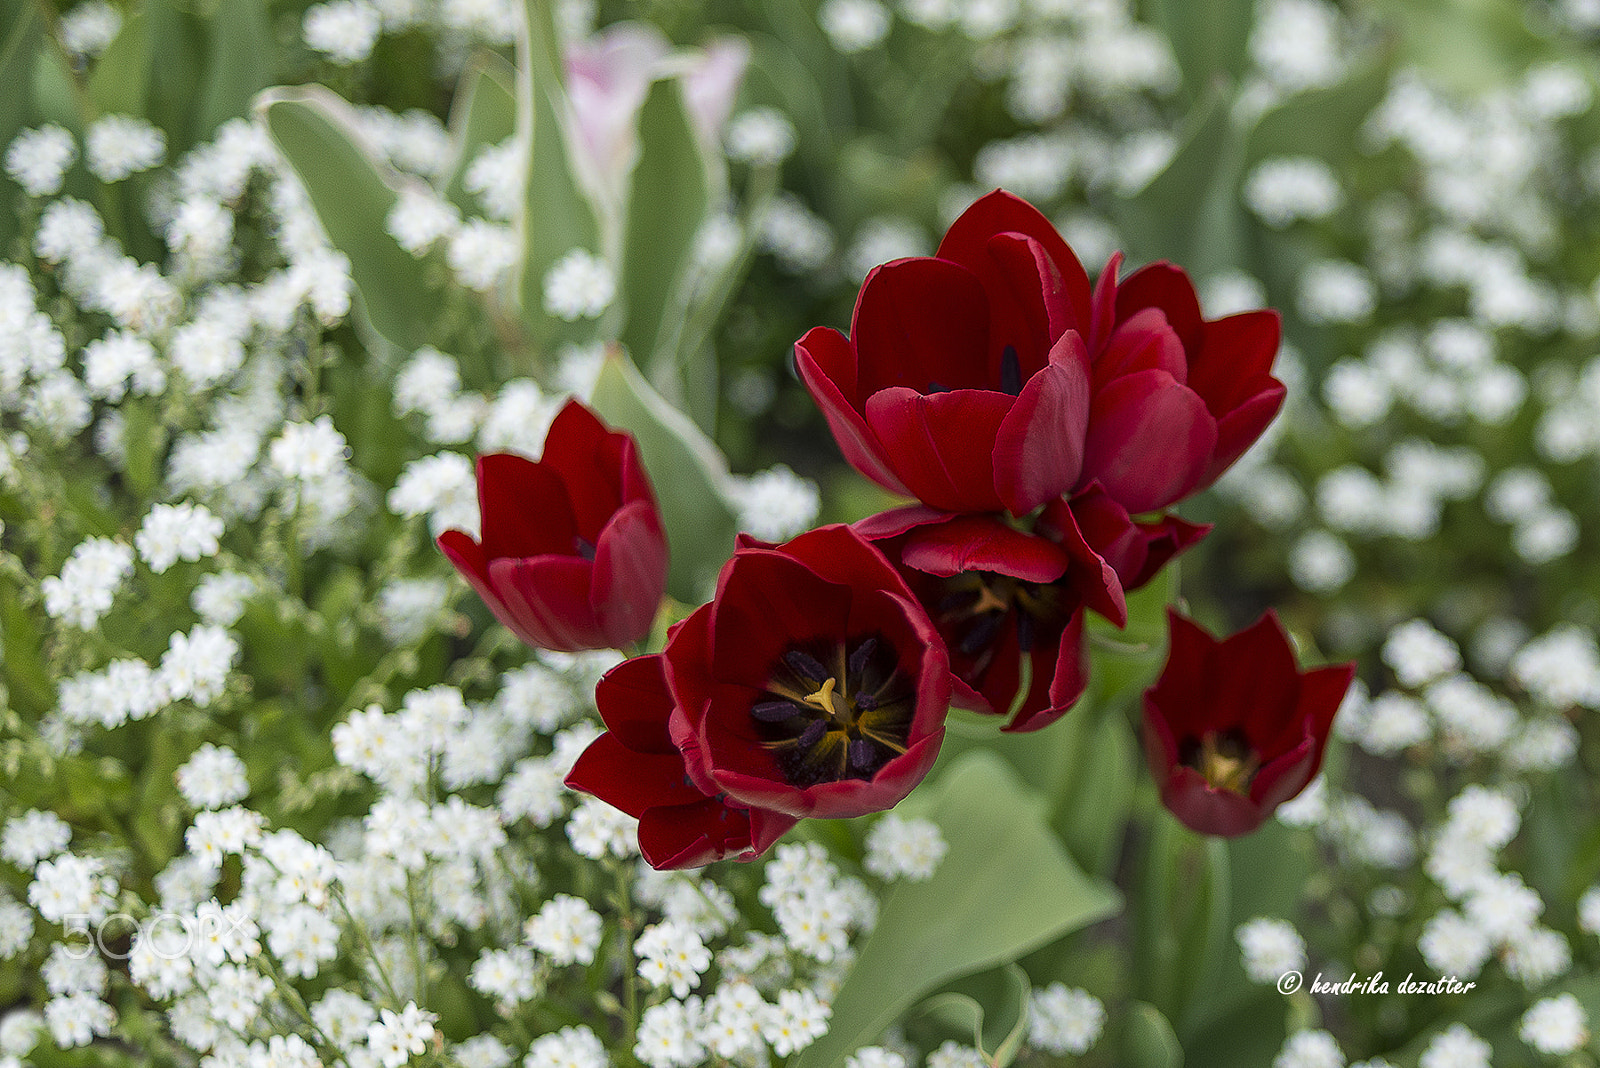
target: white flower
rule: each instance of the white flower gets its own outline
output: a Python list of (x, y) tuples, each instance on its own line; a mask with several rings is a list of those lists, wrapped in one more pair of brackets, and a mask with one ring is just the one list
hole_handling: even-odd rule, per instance
[(818, 12), (819, 23), (833, 45), (840, 53), (851, 54), (867, 50), (879, 44), (887, 34), (891, 19), (889, 11), (877, 0), (826, 0)]
[(566, 827), (568, 839), (579, 854), (594, 860), (608, 853), (618, 857), (629, 857), (637, 852), (636, 837), (638, 820), (596, 798), (586, 797), (574, 810)]
[(1087, 1051), (1099, 1037), (1106, 1019), (1106, 1010), (1100, 1000), (1080, 989), (1069, 989), (1063, 983), (1055, 982), (1044, 988), (1032, 989), (1029, 1006), (1029, 1044), (1048, 1052), (1079, 1055)]
[(112, 1007), (92, 994), (81, 993), (50, 999), (44, 1006), (44, 1019), (57, 1045), (63, 1049), (86, 1045), (96, 1036), (108, 1036), (115, 1023), (116, 1014)]
[(537, 995), (538, 989), (533, 952), (526, 947), (515, 946), (505, 949), (484, 949), (471, 969), (469, 980), (474, 989), (504, 1005), (511, 1006), (530, 1000)]
[(176, 780), (180, 792), (191, 806), (198, 809), (220, 808), (243, 800), (250, 793), (245, 764), (232, 749), (216, 746), (209, 742), (202, 745), (176, 773)]
[(211, 572), (201, 578), (190, 598), (191, 606), (204, 623), (222, 627), (231, 626), (242, 616), (246, 603), (257, 590), (254, 580), (248, 576), (232, 571)]
[(1574, 704), (1600, 708), (1600, 657), (1593, 635), (1575, 625), (1563, 624), (1527, 644), (1513, 657), (1509, 667), (1509, 676), (1551, 708), (1564, 709)]
[(1503, 960), (1507, 974), (1529, 989), (1537, 988), (1565, 974), (1570, 969), (1572, 961), (1570, 944), (1562, 933), (1543, 927), (1535, 927), (1507, 942)]
[(760, 166), (773, 166), (787, 158), (794, 150), (796, 138), (794, 127), (782, 113), (772, 108), (756, 108), (739, 114), (729, 122), (725, 135), (727, 153), (731, 159)]
[(1515, 836), (1521, 822), (1515, 801), (1505, 793), (1477, 784), (1470, 784), (1449, 802), (1447, 826), (1444, 833), (1463, 837), (1490, 850), (1503, 849)]
[(535, 916), (528, 919), (524, 927), (524, 934), (529, 944), (557, 965), (577, 964), (590, 965), (602, 938), (603, 926), (600, 915), (583, 899), (564, 894), (557, 894), (543, 905)]
[(1331, 532), (1324, 530), (1311, 530), (1296, 541), (1290, 551), (1288, 565), (1291, 577), (1300, 588), (1315, 593), (1331, 593), (1340, 589), (1354, 577), (1356, 570), (1356, 559), (1346, 542)]
[(134, 538), (135, 544), (141, 557), (156, 574), (164, 573), (179, 559), (192, 562), (215, 555), (219, 548), (219, 539), (224, 529), (224, 522), (203, 506), (186, 501), (176, 505), (156, 504), (147, 514)]
[(434, 1026), (437, 1014), (419, 1009), (415, 1002), (408, 1002), (400, 1014), (384, 1008), (379, 1020), (367, 1028), (367, 1047), (386, 1068), (400, 1068), (412, 1055), (424, 1053), (436, 1033)]
[(676, 998), (684, 998), (699, 982), (699, 978), (711, 964), (711, 955), (698, 935), (685, 925), (669, 920), (647, 927), (634, 943), (638, 974), (655, 988), (670, 986)]
[(616, 278), (604, 260), (581, 247), (570, 251), (551, 267), (544, 280), (544, 307), (547, 313), (568, 322), (597, 317), (611, 305), (616, 293)]
[(402, 470), (387, 498), (389, 511), (406, 518), (428, 515), (431, 533), (436, 537), (446, 530), (455, 529), (464, 531), (474, 538), (478, 537), (480, 522), (476, 477), (471, 461), (459, 453), (443, 452), (409, 462)]
[(1476, 1035), (1463, 1024), (1455, 1023), (1432, 1039), (1420, 1058), (1419, 1068), (1489, 1068), (1492, 1047)]
[(1442, 909), (1427, 922), (1418, 943), (1418, 947), (1428, 965), (1443, 974), (1455, 975), (1470, 980), (1479, 973), (1492, 952), (1493, 947), (1489, 939), (1478, 926), (1451, 909)]
[(845, 1060), (845, 1068), (907, 1068), (907, 1062), (901, 1054), (879, 1046), (862, 1047)]
[(977, 1048), (964, 1045), (954, 1040), (947, 1040), (928, 1055), (925, 1062), (926, 1068), (987, 1068), (988, 1062)]
[(333, 0), (310, 7), (304, 13), (303, 32), (307, 47), (327, 55), (336, 64), (349, 65), (362, 61), (370, 55), (382, 28), (382, 15), (374, 5), (363, 0)]
[(1466, 901), (1466, 914), (1489, 938), (1498, 943), (1508, 943), (1526, 936), (1543, 910), (1543, 903), (1536, 891), (1529, 887), (1514, 872), (1485, 877), (1479, 882)]
[(780, 991), (775, 1002), (766, 1006), (761, 1031), (777, 1055), (784, 1056), (805, 1048), (827, 1031), (827, 1019), (832, 1015), (829, 1007), (821, 1003), (810, 989)]
[(494, 288), (507, 271), (518, 261), (522, 251), (516, 233), (511, 227), (477, 219), (467, 220), (451, 237), (446, 260), (460, 283), (475, 291), (487, 291)]
[(127, 331), (112, 331), (85, 346), (82, 356), (85, 385), (90, 395), (98, 399), (116, 401), (124, 396), (131, 378), (136, 393), (149, 395), (158, 392), (165, 386), (166, 376), (159, 363), (155, 348), (149, 341)]
[(462, 188), (478, 197), (489, 217), (497, 221), (509, 222), (514, 218), (522, 203), (524, 191), (523, 185), (526, 172), (526, 154), (520, 141), (515, 137), (510, 137), (499, 144), (483, 148), (469, 165), (462, 179)]
[(1410, 696), (1394, 691), (1379, 694), (1368, 706), (1363, 729), (1357, 740), (1364, 749), (1376, 755), (1392, 755), (1427, 740), (1430, 732), (1428, 718), (1422, 704)]
[(409, 186), (401, 190), (396, 202), (386, 218), (386, 230), (403, 249), (415, 256), (423, 256), (439, 239), (451, 236), (461, 224), (459, 209), (429, 189), (421, 189)]
[(70, 842), (72, 833), (69, 825), (52, 811), (29, 810), (8, 819), (0, 836), (0, 856), (20, 869), (31, 869), (40, 861), (62, 852)]
[(882, 817), (869, 831), (866, 842), (866, 855), (863, 865), (867, 871), (883, 879), (903, 878), (920, 881), (931, 877), (948, 849), (938, 825), (924, 819), (909, 819), (890, 812)]
[(1283, 228), (1300, 219), (1319, 219), (1330, 215), (1343, 204), (1343, 193), (1331, 168), (1322, 160), (1311, 157), (1265, 159), (1247, 177), (1242, 193), (1246, 205), (1272, 227)]
[(63, 48), (77, 59), (86, 60), (97, 56), (117, 37), (122, 25), (122, 16), (119, 10), (106, 0), (85, 0), (61, 16), (58, 25), (58, 32)]
[(1415, 619), (1396, 627), (1389, 633), (1382, 650), (1382, 657), (1395, 673), (1401, 685), (1410, 688), (1417, 687), (1460, 668), (1462, 663), (1459, 650), (1455, 643), (1432, 627), (1426, 620)]
[(159, 165), (165, 156), (166, 144), (164, 132), (142, 119), (125, 115), (107, 115), (89, 125), (86, 136), (86, 161), (89, 169), (101, 182), (112, 183)]
[(200, 624), (186, 633), (174, 633), (170, 638), (168, 650), (162, 658), (160, 676), (172, 701), (188, 699), (197, 706), (205, 707), (221, 694), (230, 668), (239, 651), (238, 642), (222, 628)]
[(1301, 312), (1311, 322), (1321, 324), (1365, 322), (1376, 308), (1377, 294), (1375, 285), (1368, 273), (1354, 264), (1340, 261), (1317, 261), (1302, 272), (1298, 304)]
[(127, 546), (107, 538), (92, 537), (77, 545), (57, 577), (46, 577), (41, 584), (47, 615), (82, 629), (89, 629), (111, 606), (115, 592), (132, 570), (133, 550)]
[(669, 1000), (645, 1010), (640, 1020), (634, 1054), (650, 1068), (691, 1068), (701, 1063), (706, 1051), (697, 1036), (698, 1028), (685, 1003)]
[(535, 1040), (523, 1061), (523, 1068), (609, 1068), (610, 1062), (604, 1045), (588, 1026), (569, 1026)]
[(1304, 970), (1306, 962), (1306, 948), (1304, 940), (1288, 921), (1259, 917), (1237, 927), (1235, 933), (1242, 955), (1243, 964), (1250, 979), (1258, 983), (1276, 983), (1285, 972)]
[(1551, 1055), (1566, 1055), (1574, 1052), (1588, 1041), (1587, 1014), (1576, 998), (1570, 993), (1541, 1000), (1531, 1007), (1521, 1018), (1519, 1034), (1523, 1041), (1540, 1052)]
[(66, 171), (77, 158), (77, 148), (70, 132), (53, 123), (48, 123), (40, 127), (22, 130), (11, 143), (3, 160), (6, 173), (19, 183), (30, 196), (51, 196), (59, 191)]
[(343, 471), (348, 453), (348, 446), (345, 437), (335, 429), (329, 416), (323, 415), (311, 423), (288, 423), (269, 447), (269, 459), (274, 469), (284, 478), (309, 482), (331, 477)]

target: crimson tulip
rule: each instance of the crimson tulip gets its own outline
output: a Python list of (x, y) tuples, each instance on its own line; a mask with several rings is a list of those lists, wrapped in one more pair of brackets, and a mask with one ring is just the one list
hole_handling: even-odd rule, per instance
[(667, 726), (674, 702), (663, 671), (664, 657), (657, 654), (630, 658), (609, 671), (596, 686), (595, 703), (608, 729), (581, 755), (566, 779), (567, 786), (592, 794), (639, 819), (638, 840), (643, 858), (658, 870), (701, 866), (732, 855), (747, 861), (761, 855), (798, 821), (794, 816), (741, 805), (722, 795), (707, 795), (687, 775), (683, 756), (672, 741)]
[(797, 370), (823, 412), (848, 462), (882, 486), (945, 512), (1009, 512), (1022, 517), (1055, 497), (1096, 484), (1129, 513), (1159, 511), (1214, 482), (1264, 430), (1282, 404), (1283, 387), (1269, 372), (1281, 335), (1278, 315), (1264, 310), (1204, 321), (1192, 285), (1182, 270), (1161, 261), (1118, 283), (1119, 254), (1092, 287), (1079, 259), (1045, 217), (1025, 201), (998, 190), (978, 200), (951, 227), (934, 256), (896, 260), (869, 272), (858, 296), (849, 339), (828, 328), (813, 328), (796, 345)]
[(1331, 724), (1354, 675), (1353, 662), (1300, 672), (1288, 639), (1274, 612), (1268, 611), (1256, 624), (1219, 642), (1188, 619), (1169, 609), (1170, 649), (1163, 673), (1144, 695), (1143, 733), (1146, 756), (1166, 807), (1186, 825), (1199, 833), (1230, 837), (1253, 831), (1281, 804), (1299, 794), (1320, 769)]
[(1032, 731), (1053, 723), (1079, 699), (1089, 679), (1084, 643), (1085, 610), (1092, 610), (1120, 627), (1127, 622), (1126, 594), (1144, 585), (1172, 557), (1197, 542), (1211, 529), (1168, 516), (1152, 522), (1136, 522), (1096, 484), (1070, 498), (1050, 501), (1027, 532), (995, 515), (952, 515), (917, 505), (893, 510), (857, 523), (857, 529), (880, 544), (929, 612), (947, 644), (956, 681), (954, 703), (980, 712), (1011, 716), (1004, 731)]
[(665, 591), (668, 560), (665, 535), (649, 480), (631, 435), (610, 430), (582, 404), (571, 400), (552, 421), (539, 462), (508, 453), (480, 456), (476, 467), (481, 516), (481, 541), (459, 530), (446, 531), (437, 538), (439, 547), (503, 623), (529, 646), (566, 652), (626, 646), (647, 636)]

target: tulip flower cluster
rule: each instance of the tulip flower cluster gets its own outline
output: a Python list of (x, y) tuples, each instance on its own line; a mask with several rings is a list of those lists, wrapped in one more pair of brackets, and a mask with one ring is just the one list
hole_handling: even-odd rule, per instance
[[(849, 337), (819, 326), (796, 343), (797, 367), (849, 463), (883, 488), (916, 500), (853, 525), (818, 528), (779, 546), (742, 538), (721, 574), (714, 599), (671, 628), (663, 651), (625, 661), (599, 683), (596, 702), (608, 729), (573, 770), (568, 782), (639, 818), (641, 851), (655, 867), (697, 866), (727, 856), (756, 857), (804, 816), (848, 817), (889, 808), (905, 796), (935, 761), (949, 704), (1005, 718), (1004, 731), (1035, 731), (1062, 717), (1088, 685), (1087, 612), (1125, 626), (1128, 596), (1209, 531), (1169, 511), (1216, 480), (1263, 432), (1283, 403), (1284, 387), (1270, 372), (1281, 339), (1278, 313), (1264, 309), (1206, 321), (1186, 273), (1161, 262), (1121, 279), (1115, 255), (1095, 282), (1043, 214), (1002, 190), (980, 199), (952, 225), (935, 256), (901, 259), (873, 269), (860, 289)], [(483, 540), (446, 532), (439, 544), (506, 624), (531, 645), (557, 649), (624, 647), (647, 637), (663, 590), (668, 559), (653, 495), (632, 444), (573, 403), (553, 425), (540, 463), (493, 455), (479, 461)], [(1168, 807), (1196, 831), (1230, 836), (1251, 830), (1316, 774), (1332, 717), (1354, 671), (1349, 665), (1302, 674), (1275, 616), (1220, 644), (1174, 613), (1170, 663), (1145, 700), (1146, 751)]]

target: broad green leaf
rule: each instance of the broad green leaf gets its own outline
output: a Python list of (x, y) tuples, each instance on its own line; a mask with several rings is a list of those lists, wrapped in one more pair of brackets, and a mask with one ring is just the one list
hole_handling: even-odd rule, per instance
[(276, 44), (264, 0), (228, 0), (219, 5), (210, 23), (211, 38), (205, 79), (199, 95), (198, 124), (192, 131), (195, 140), (204, 140), (226, 120), (249, 115), (252, 102), (258, 93), (274, 83)]
[(883, 901), (877, 927), (860, 946), (857, 961), (834, 1000), (830, 1031), (800, 1055), (796, 1068), (836, 1066), (852, 1051), (874, 1040), (922, 996), (957, 977), (1016, 960), (1027, 952), (1116, 913), (1120, 900), (1114, 887), (1089, 878), (1073, 863), (1047, 826), (1044, 800), (1027, 789), (1001, 758), (981, 751), (966, 753), (902, 806), (939, 824), (950, 849), (930, 880), (897, 885)]
[(714, 444), (683, 414), (657, 395), (623, 352), (613, 350), (605, 360), (590, 404), (610, 424), (634, 434), (653, 485), (667, 535), (671, 559), (668, 593), (687, 604), (700, 604), (705, 598), (721, 565), (732, 555), (737, 528), (735, 511), (729, 500), (727, 463)]
[(1011, 963), (991, 972), (967, 977), (954, 983), (951, 988), (927, 998), (917, 1010), (936, 1016), (963, 1034), (970, 1033), (972, 1045), (979, 1050), (989, 1064), (1002, 1068), (1013, 1063), (1027, 1034), (1031, 988), (1028, 976), (1017, 964)]
[(1165, 31), (1179, 65), (1188, 97), (1194, 100), (1201, 99), (1219, 83), (1227, 84), (1247, 67), (1248, 41), (1252, 25), (1253, 0), (1212, 0), (1203, 4), (1190, 0), (1153, 0), (1148, 9), (1150, 19)]
[[(169, 158), (174, 158), (201, 139), (195, 101), (200, 98), (205, 81), (207, 57), (216, 44), (213, 27), (177, 0), (146, 0), (144, 11), (151, 43), (151, 54), (158, 58), (151, 64), (148, 94), (148, 118), (167, 132), (169, 140)], [(241, 114), (249, 114), (248, 105)]]
[(1367, 5), (1379, 17), (1394, 21), (1402, 61), (1422, 66), (1430, 77), (1454, 92), (1477, 96), (1519, 81), (1529, 66), (1542, 59), (1556, 58), (1558, 46), (1534, 32), (1527, 22), (1528, 6), (1524, 0), (1373, 0)]
[(499, 144), (516, 133), (515, 70), (500, 57), (492, 53), (479, 53), (473, 58), (463, 76), (451, 112), (450, 125), (457, 156), (444, 190), (445, 196), (465, 213), (478, 214), (482, 211), (476, 197), (465, 191), (462, 184), (467, 169), (484, 148)]
[(1128, 1006), (1119, 1063), (1127, 1068), (1181, 1068), (1184, 1062), (1184, 1053), (1170, 1023), (1155, 1007), (1143, 1002), (1134, 1002)]
[(1231, 94), (1223, 87), (1216, 86), (1195, 105), (1185, 123), (1186, 136), (1167, 167), (1138, 192), (1115, 209), (1135, 263), (1164, 257), (1184, 265), (1191, 275), (1202, 278), (1241, 263), (1245, 228), (1237, 193), (1243, 170), (1244, 154), (1243, 139), (1230, 117)]
[(144, 115), (151, 65), (151, 53), (147, 19), (141, 12), (126, 15), (118, 34), (96, 61), (86, 87), (87, 99), (103, 114)]
[(348, 257), (359, 303), (373, 332), (407, 353), (427, 343), (442, 305), (441, 294), (429, 286), (424, 261), (416, 259), (398, 245), (385, 228), (386, 217), (397, 199), (399, 176), (364, 150), (349, 103), (320, 86), (272, 89), (260, 97), (256, 106), (264, 115), (271, 136), (301, 180), (333, 245)]
[(524, 323), (535, 338), (546, 341), (558, 327), (543, 311), (544, 282), (549, 269), (562, 257), (578, 247), (601, 255), (600, 229), (594, 208), (578, 184), (559, 116), (567, 109), (555, 55), (547, 3), (528, 0), (526, 20), (527, 40), (519, 51), (517, 75), (519, 121), (532, 147), (523, 224), (523, 256), (517, 283)]
[(1205, 983), (1214, 958), (1219, 956), (1230, 929), (1228, 858), (1225, 842), (1193, 833), (1163, 810), (1155, 815), (1134, 892), (1137, 921), (1135, 928), (1135, 991), (1169, 1018), (1181, 1022)]
[[(639, 114), (640, 156), (633, 172), (627, 211), (626, 234), (622, 252), (621, 285), (626, 298), (626, 321), (620, 339), (648, 371), (651, 379), (665, 390), (670, 379), (674, 392), (683, 392), (683, 377), (676, 366), (676, 348), (662, 343), (679, 332), (663, 318), (670, 310), (681, 316), (684, 309), (671, 303), (682, 287), (696, 236), (708, 213), (711, 201), (709, 169), (685, 107), (680, 80), (673, 78), (654, 81)], [(697, 413), (701, 406), (690, 401), (689, 410), (707, 433), (715, 428)], [(710, 410), (714, 415), (716, 397), (712, 396)]]
[(1359, 130), (1388, 91), (1392, 61), (1387, 50), (1369, 57), (1338, 84), (1299, 92), (1263, 114), (1247, 136), (1246, 159), (1248, 166), (1270, 157), (1310, 155), (1339, 161), (1354, 154)]

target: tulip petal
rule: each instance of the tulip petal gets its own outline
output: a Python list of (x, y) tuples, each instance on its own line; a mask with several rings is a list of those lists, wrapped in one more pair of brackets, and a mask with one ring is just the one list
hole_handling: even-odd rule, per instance
[(1282, 328), (1280, 314), (1272, 309), (1240, 313), (1204, 323), (1199, 345), (1189, 350), (1189, 386), (1205, 397), (1211, 411), (1219, 418), (1259, 393), (1271, 379), (1271, 367), (1280, 346)]
[(480, 506), (483, 555), (488, 559), (545, 555), (573, 555), (577, 529), (567, 488), (556, 469), (508, 452), (480, 456), (477, 462), (477, 478)]
[(616, 735), (609, 732), (600, 735), (582, 753), (565, 780), (568, 786), (591, 794), (636, 818), (652, 807), (691, 804), (705, 799), (705, 795), (691, 784), (684, 773), (682, 758), (674, 751), (666, 754), (637, 752), (624, 746)]
[(569, 400), (555, 417), (545, 439), (541, 466), (558, 474), (570, 499), (577, 534), (593, 545), (605, 525), (622, 502), (621, 474), (624, 452), (630, 439), (625, 435), (610, 431), (589, 409), (576, 400)]
[(989, 240), (996, 234), (1011, 233), (1024, 235), (1037, 241), (1057, 270), (1074, 325), (1082, 332), (1089, 322), (1089, 280), (1080, 260), (1049, 220), (1028, 202), (1003, 190), (996, 190), (980, 198), (953, 223), (939, 245), (936, 257), (961, 264), (977, 272), (988, 257)]
[(1212, 459), (1196, 489), (1203, 489), (1211, 485), (1260, 437), (1276, 416), (1285, 399), (1286, 388), (1274, 379), (1270, 379), (1262, 391), (1218, 420), (1218, 440)]
[(1045, 367), (1053, 341), (1078, 325), (1061, 273), (1038, 240), (1018, 233), (1001, 233), (988, 239), (985, 259), (972, 269), (983, 285), (989, 304), (989, 346), (986, 357), (986, 389), (1003, 382), (1002, 362), (1007, 348), (1013, 348), (1020, 382)]
[(1068, 332), (1052, 347), (1048, 365), (1029, 379), (997, 430), (993, 456), (994, 479), (999, 498), (1014, 515), (1022, 516), (1070, 489), (1082, 473), (1091, 402), (1087, 349), (1077, 332)]
[(828, 581), (796, 559), (777, 551), (755, 550), (737, 555), (725, 571), (726, 578), (711, 612), (711, 658), (713, 676), (717, 682), (764, 689), (782, 655), (798, 643), (819, 639), (836, 642), (845, 640), (853, 592), (848, 585)]
[(1037, 684), (1030, 692), (1030, 699), (1012, 720), (1001, 731), (1011, 733), (1031, 732), (1050, 725), (1067, 713), (1080, 699), (1088, 684), (1090, 668), (1086, 650), (1085, 612), (1081, 606), (1073, 615), (1061, 635), (1053, 665), (1038, 650), (1034, 653), (1036, 681), (1046, 673), (1041, 668), (1050, 667), (1046, 703), (1035, 705), (1033, 695), (1038, 689)]
[(996, 388), (987, 364), (990, 338), (989, 308), (983, 285), (967, 268), (938, 259), (919, 257), (898, 260), (873, 269), (862, 284), (852, 322), (850, 340), (857, 357), (857, 404), (864, 404), (871, 395), (887, 387), (900, 386), (927, 393), (933, 386), (952, 390)]
[(951, 577), (966, 571), (993, 571), (1040, 584), (1052, 582), (1061, 577), (1072, 560), (1061, 547), (1045, 539), (1020, 531), (990, 516), (964, 515), (945, 523), (919, 527), (911, 533), (902, 550), (901, 559), (905, 565), (936, 576)]
[(1106, 491), (1133, 514), (1166, 507), (1193, 491), (1205, 473), (1217, 441), (1217, 426), (1201, 398), (1162, 370), (1146, 370), (1114, 380), (1096, 396), (1091, 413), (1084, 467), (1086, 476), (1099, 480)]
[(1222, 837), (1235, 837), (1254, 831), (1264, 821), (1267, 811), (1249, 799), (1231, 791), (1212, 787), (1197, 770), (1184, 766), (1174, 767), (1161, 789), (1163, 804), (1185, 825), (1198, 833)]
[(593, 568), (592, 562), (571, 556), (543, 556), (523, 559), (494, 559), (489, 564), (490, 582), (507, 609), (524, 631), (538, 636), (537, 647), (572, 652), (606, 647), (604, 636), (600, 632), (591, 607), (590, 590)]
[(1188, 373), (1187, 358), (1179, 338), (1170, 326), (1161, 310), (1152, 308), (1142, 310), (1116, 326), (1104, 349), (1097, 354), (1092, 367), (1093, 388), (1097, 393), (1113, 379), (1151, 368), (1167, 371), (1179, 384), (1187, 384)]
[(619, 648), (648, 637), (664, 594), (668, 563), (668, 548), (660, 519), (652, 504), (646, 501), (635, 501), (620, 508), (605, 525), (596, 544), (590, 598), (598, 624), (610, 647)]
[(998, 510), (1002, 504), (995, 490), (993, 462), (994, 442), (1013, 399), (1001, 393), (962, 389), (925, 396), (907, 387), (893, 387), (875, 393), (866, 402), (865, 415), (878, 440), (888, 446), (897, 472), (913, 495), (932, 507), (961, 512)]
[(1143, 308), (1160, 308), (1187, 351), (1192, 353), (1200, 347), (1203, 324), (1199, 303), (1192, 283), (1184, 270), (1167, 261), (1157, 261), (1137, 270), (1119, 285), (1116, 298), (1116, 316), (1119, 321), (1127, 320)]
[(896, 537), (920, 526), (946, 522), (956, 517), (957, 514), (918, 504), (897, 507), (856, 522), (851, 527), (863, 537), (874, 542)]
[(717, 798), (705, 797), (692, 803), (672, 806), (656, 806), (647, 810), (640, 819), (638, 838), (641, 855), (656, 870), (673, 870), (703, 866), (736, 854), (742, 855), (751, 848), (750, 821), (746, 810), (729, 806)]
[(672, 742), (667, 724), (675, 704), (664, 674), (663, 655), (655, 654), (630, 658), (610, 669), (596, 684), (595, 703), (607, 730), (629, 749), (641, 753), (672, 754), (682, 759)]
[(854, 353), (844, 336), (829, 328), (817, 327), (808, 332), (795, 346), (797, 371), (828, 423), (831, 432), (846, 460), (862, 474), (890, 492), (908, 496), (912, 495), (884, 457), (882, 447), (851, 399), (856, 395)]

